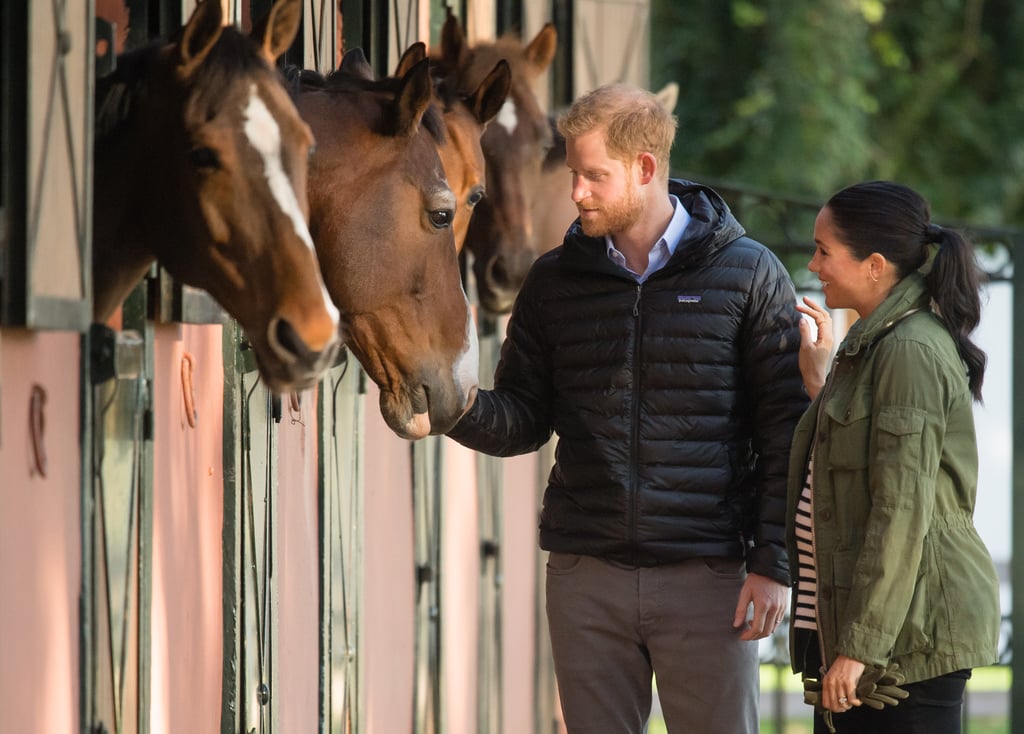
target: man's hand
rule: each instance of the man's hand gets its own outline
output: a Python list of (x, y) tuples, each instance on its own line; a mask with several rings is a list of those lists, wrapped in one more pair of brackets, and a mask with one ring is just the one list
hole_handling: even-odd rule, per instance
[[(749, 573), (741, 590), (734, 618), (733, 627), (738, 628), (747, 626), (741, 636), (742, 640), (757, 640), (770, 636), (783, 620), (789, 604), (789, 587), (763, 575)], [(753, 604), (753, 612), (748, 624), (747, 611)]]

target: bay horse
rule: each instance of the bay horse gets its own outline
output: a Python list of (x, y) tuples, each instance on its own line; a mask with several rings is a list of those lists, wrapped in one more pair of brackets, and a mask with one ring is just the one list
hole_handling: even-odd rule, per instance
[[(560, 245), (566, 232), (578, 216), (578, 210), (571, 197), (572, 181), (570, 172), (566, 165), (566, 141), (557, 129), (557, 115), (549, 114), (548, 121), (553, 143), (545, 157), (538, 186), (538, 194), (534, 199), (531, 215), (538, 256)], [(671, 114), (677, 103), (679, 88), (675, 82), (669, 82), (655, 94), (662, 107)]]
[(205, 289), (241, 324), (253, 348), (262, 377), (274, 392), (301, 389), (314, 384), (336, 357), (339, 346), (339, 316), (326, 291), (307, 224), (307, 158), (314, 137), (299, 116), (273, 64), (289, 46), (301, 24), (302, 0), (278, 0), (249, 36), (224, 25), (220, 0), (201, 0), (175, 42), (153, 44), (119, 57), (116, 70), (97, 82), (93, 222), (94, 319), (105, 322), (156, 260), (181, 282)]
[(438, 150), (446, 133), (440, 109), (433, 103), (433, 89), (427, 60), (416, 63), (402, 76), (376, 80), (360, 48), (345, 53), (340, 68), (325, 77), (311, 70), (289, 71), (296, 106), (318, 140), (309, 171), (310, 228), (329, 293), (339, 308), (347, 344), (380, 391), (380, 411), (386, 423), (397, 435), (412, 439), (446, 432), (466, 411), (477, 393), (478, 353), (476, 330), (461, 280), (452, 227), (457, 201), (446, 181)]
[[(476, 88), (463, 95), (449, 78), (432, 74), (436, 103), (441, 107), (446, 133), (445, 140), (437, 146), (448, 183), (458, 202), (453, 222), (453, 230), (456, 252), (461, 252), (467, 235), (471, 216), (477, 204), (486, 196), (486, 167), (481, 138), (488, 124), (498, 113), (507, 97), (511, 82), (511, 71), (507, 62), (501, 59)], [(415, 42), (403, 53), (394, 75), (398, 77), (404, 76), (415, 64), (428, 57), (424, 42)]]
[(481, 308), (493, 313), (505, 313), (509, 310), (528, 269), (537, 255), (530, 214), (537, 194), (542, 162), (552, 141), (547, 119), (533, 89), (534, 82), (550, 67), (556, 50), (557, 32), (550, 22), (527, 44), (512, 36), (504, 36), (492, 42), (468, 44), (458, 20), (450, 10), (441, 34), (440, 52), (434, 60), (439, 72), (465, 93), (476, 88), (499, 60), (505, 59), (511, 67), (511, 85), (507, 99), (493, 122), (488, 125), (481, 140), (487, 167), (487, 196), (476, 206), (466, 239), (466, 249), (474, 255), (473, 269)]

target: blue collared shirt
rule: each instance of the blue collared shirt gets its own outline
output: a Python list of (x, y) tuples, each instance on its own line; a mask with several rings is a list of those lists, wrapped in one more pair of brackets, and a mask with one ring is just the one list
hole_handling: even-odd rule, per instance
[(606, 235), (607, 255), (614, 262), (635, 276), (637, 282), (642, 283), (665, 265), (674, 253), (690, 220), (690, 215), (681, 204), (676, 196), (670, 194), (669, 198), (673, 206), (674, 213), (664, 233), (651, 249), (646, 270), (642, 273), (637, 273), (629, 268), (625, 257), (614, 245), (611, 237)]

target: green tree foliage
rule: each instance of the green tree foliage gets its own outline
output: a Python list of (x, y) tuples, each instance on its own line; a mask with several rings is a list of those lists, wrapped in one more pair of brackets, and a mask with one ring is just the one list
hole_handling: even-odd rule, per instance
[(723, 0), (651, 0), (652, 88), (674, 80), (681, 86), (676, 112), (681, 126), (673, 156), (673, 170), (712, 180), (726, 180), (819, 201), (849, 182), (870, 178), (893, 178), (920, 189), (931, 201), (938, 216), (998, 226), (1024, 226), (1024, 3), (1011, 0)]

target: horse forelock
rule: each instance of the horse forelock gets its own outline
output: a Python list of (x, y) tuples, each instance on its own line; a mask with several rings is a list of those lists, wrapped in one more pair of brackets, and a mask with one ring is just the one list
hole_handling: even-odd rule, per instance
[(432, 67), (432, 78), (434, 86), (435, 96), (437, 100), (445, 112), (452, 110), (457, 104), (466, 102), (470, 99), (470, 95), (463, 93), (452, 79), (445, 75), (437, 69)]
[(239, 81), (252, 80), (261, 77), (271, 78), (277, 84), (281, 80), (268, 66), (256, 42), (233, 27), (227, 26), (223, 31), (191, 82), (193, 99), (192, 104), (205, 113), (207, 119), (212, 118), (229, 98), (232, 90), (241, 89), (248, 91), (249, 85), (239, 85)]
[(438, 145), (444, 145), (447, 141), (447, 127), (444, 121), (441, 109), (438, 105), (431, 103), (425, 112), (422, 119), (422, 123)]
[[(145, 46), (118, 56), (116, 70), (96, 81), (95, 98), (95, 136), (98, 141), (119, 134), (130, 121), (142, 98), (149, 94), (155, 99), (168, 93), (159, 86), (168, 78), (163, 72), (170, 71), (167, 66), (172, 57), (166, 53), (167, 41), (158, 39)], [(189, 104), (208, 119), (220, 108), (237, 82), (268, 72), (268, 67), (256, 42), (233, 27), (227, 26), (189, 82), (192, 98)]]

